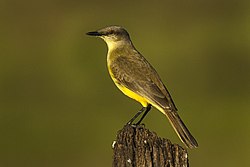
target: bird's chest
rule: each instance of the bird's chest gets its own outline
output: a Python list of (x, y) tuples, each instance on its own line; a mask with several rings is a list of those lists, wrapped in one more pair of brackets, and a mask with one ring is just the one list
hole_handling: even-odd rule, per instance
[(109, 50), (109, 51), (107, 55), (107, 65), (109, 73), (111, 76), (111, 77), (115, 75), (115, 74), (120, 71), (118, 70), (122, 68), (124, 64), (126, 64), (125, 62), (121, 62), (120, 60), (122, 56), (120, 55), (124, 54), (120, 52), (122, 51), (117, 49), (115, 50)]
[(116, 82), (115, 79), (114, 72), (115, 74), (114, 68), (113, 67), (116, 59), (114, 55), (112, 54), (114, 53), (108, 52), (107, 57), (107, 65), (108, 71), (110, 75), (114, 82)]

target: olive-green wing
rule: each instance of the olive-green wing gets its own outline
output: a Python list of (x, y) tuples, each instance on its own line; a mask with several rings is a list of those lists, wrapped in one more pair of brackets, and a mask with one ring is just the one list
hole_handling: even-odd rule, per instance
[(113, 60), (111, 64), (110, 65), (110, 70), (112, 71), (113, 75), (118, 82), (120, 84), (126, 87), (132, 91), (152, 101), (157, 104), (163, 108), (170, 108), (170, 110), (177, 110), (170, 95), (161, 80), (159, 76), (152, 66), (149, 64), (145, 58), (138, 54), (134, 54), (136, 55), (128, 56), (120, 56)]

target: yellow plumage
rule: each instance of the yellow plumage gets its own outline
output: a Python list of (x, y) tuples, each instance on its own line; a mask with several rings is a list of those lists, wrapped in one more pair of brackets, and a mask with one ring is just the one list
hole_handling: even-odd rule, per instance
[(100, 37), (107, 43), (108, 47), (107, 64), (109, 73), (116, 86), (127, 96), (137, 101), (142, 104), (143, 107), (129, 122), (130, 125), (143, 111), (145, 112), (141, 119), (138, 121), (138, 125), (150, 109), (152, 105), (165, 115), (169, 120), (174, 129), (181, 140), (186, 146), (190, 148), (194, 148), (198, 146), (198, 144), (194, 137), (191, 134), (179, 116), (177, 110), (171, 97), (167, 89), (164, 85), (156, 71), (150, 64), (135, 48), (130, 39), (128, 32), (124, 28), (117, 26), (110, 26), (94, 32), (90, 32), (86, 34)]
[(120, 90), (127, 96), (137, 101), (142, 104), (143, 107), (147, 107), (148, 103), (149, 104), (147, 99), (141, 96), (130, 90), (124, 86), (120, 84), (118, 80), (115, 79), (112, 72), (109, 67), (108, 65), (109, 73), (110, 75), (115, 84), (119, 89)]

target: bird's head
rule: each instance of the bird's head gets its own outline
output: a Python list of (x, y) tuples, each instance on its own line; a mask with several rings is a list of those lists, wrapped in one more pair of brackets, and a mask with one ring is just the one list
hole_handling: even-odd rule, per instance
[(131, 44), (130, 38), (128, 33), (123, 27), (117, 26), (110, 26), (94, 31), (86, 33), (87, 35), (99, 37), (103, 39), (107, 44), (109, 48), (110, 49), (114, 47), (115, 46), (129, 44)]

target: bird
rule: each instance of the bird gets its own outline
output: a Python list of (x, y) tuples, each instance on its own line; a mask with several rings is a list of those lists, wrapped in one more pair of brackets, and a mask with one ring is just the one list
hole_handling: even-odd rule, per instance
[(85, 34), (92, 36), (98, 37), (104, 40), (107, 45), (108, 49), (107, 58), (107, 65), (109, 73), (116, 86), (120, 89), (119, 90), (129, 97), (141, 103), (142, 107), (135, 115), (127, 124), (131, 125), (136, 118), (143, 113), (142, 118), (134, 125), (139, 125), (144, 118), (150, 110), (152, 106), (157, 109), (167, 117), (170, 123), (180, 139), (184, 144), (188, 148), (194, 148), (198, 147), (198, 143), (189, 131), (177, 112), (177, 109), (171, 96), (165, 85), (163, 83), (159, 75), (152, 65), (148, 62), (144, 56), (136, 49), (131, 40), (130, 36), (128, 32), (125, 28), (116, 25), (112, 25), (99, 29), (95, 31), (88, 32)]

